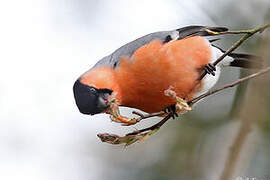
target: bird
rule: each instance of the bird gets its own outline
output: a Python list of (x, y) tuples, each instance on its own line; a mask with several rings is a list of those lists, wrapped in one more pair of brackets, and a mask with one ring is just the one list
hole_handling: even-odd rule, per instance
[[(169, 89), (172, 89), (175, 95), (186, 102), (208, 91), (215, 85), (219, 78), (221, 73), (221, 68), (228, 66), (244, 68), (257, 68), (261, 67), (261, 60), (258, 56), (241, 53), (231, 53), (222, 61), (215, 66), (213, 64), (216, 59), (222, 55), (225, 51), (213, 43), (220, 39), (211, 39), (213, 34), (209, 32), (225, 32), (229, 29), (225, 27), (214, 27), (194, 25), (168, 31), (161, 31), (148, 34), (122, 46), (111, 54), (101, 59), (91, 68), (80, 76), (75, 82), (73, 86), (73, 91), (76, 104), (80, 112), (87, 115), (93, 115), (108, 112), (110, 95), (115, 94), (119, 106), (123, 106), (138, 109), (147, 113), (159, 112), (168, 109), (175, 111), (174, 105), (177, 99), (168, 97), (164, 92)], [(200, 77), (205, 71), (207, 74), (201, 79)]]

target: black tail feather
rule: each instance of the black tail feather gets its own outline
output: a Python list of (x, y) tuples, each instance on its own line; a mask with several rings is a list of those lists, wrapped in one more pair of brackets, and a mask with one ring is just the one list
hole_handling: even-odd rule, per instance
[[(234, 61), (230, 63), (230, 66), (246, 68), (262, 68), (263, 66), (263, 59), (259, 56), (247, 54), (241, 53), (230, 53), (228, 56), (232, 57), (234, 60)], [(221, 50), (223, 53), (226, 52), (226, 51), (217, 46), (212, 44), (212, 46), (213, 46)]]
[(253, 60), (259, 62), (263, 62), (263, 59), (259, 56), (247, 54), (241, 53), (230, 53), (229, 56), (237, 59), (238, 58), (242, 59)]
[(212, 43), (216, 41), (220, 40), (220, 38), (215, 38), (217, 39), (210, 39), (209, 42)]
[(254, 55), (239, 53), (232, 53), (228, 55), (233, 58), (234, 58), (234, 61), (230, 63), (230, 67), (231, 66), (246, 68), (262, 68), (263, 66), (263, 59), (261, 57)]
[(262, 68), (263, 64), (262, 66), (262, 62), (257, 62), (253, 60), (250, 60), (242, 58), (235, 58), (233, 62), (230, 63), (230, 66), (238, 67), (247, 68)]

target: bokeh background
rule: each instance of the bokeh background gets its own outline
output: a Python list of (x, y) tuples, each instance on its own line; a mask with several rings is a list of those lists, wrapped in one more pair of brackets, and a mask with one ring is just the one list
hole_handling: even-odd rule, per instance
[[(207, 98), (198, 104), (193, 111), (176, 120), (170, 121), (156, 134), (145, 141), (127, 148), (101, 143), (95, 134), (106, 132), (122, 135), (135, 129), (131, 127), (123, 127), (110, 121), (107, 115), (86, 116), (79, 113), (73, 98), (72, 87), (75, 80), (104, 56), (109, 54), (122, 45), (143, 35), (156, 31), (173, 29), (192, 24), (226, 26), (232, 29), (248, 29), (270, 22), (270, 0), (229, 0), (225, 1), (217, 0), (150, 0), (146, 1), (128, 0), (20, 0), (0, 1), (0, 60), (1, 64), (0, 81), (0, 179), (11, 180), (19, 179), (36, 180), (54, 180), (58, 179), (73, 180), (133, 180), (137, 179), (150, 180), (158, 180), (199, 179), (206, 180), (246, 178), (256, 178), (260, 180), (270, 179), (270, 94), (270, 76), (266, 75), (241, 86), (238, 90), (232, 88)], [(266, 66), (270, 64), (270, 34), (269, 30), (263, 34), (254, 36), (238, 50), (264, 56)], [(217, 86), (233, 81), (250, 72), (246, 71), (239, 72), (238, 68), (226, 68)], [(219, 44), (224, 48), (230, 47), (239, 36), (226, 36)], [(135, 126), (139, 128), (155, 123), (158, 119), (154, 118)], [(122, 112), (128, 116), (131, 111), (123, 107)]]

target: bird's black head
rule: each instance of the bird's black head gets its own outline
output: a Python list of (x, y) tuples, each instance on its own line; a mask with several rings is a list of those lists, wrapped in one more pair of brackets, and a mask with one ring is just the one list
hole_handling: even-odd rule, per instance
[(108, 103), (108, 97), (111, 95), (112, 91), (113, 90), (105, 89), (98, 89), (94, 87), (89, 86), (81, 83), (80, 80), (77, 80), (74, 84), (73, 89), (75, 100), (78, 108), (80, 112), (84, 114), (88, 114), (92, 115), (100, 113), (105, 111), (106, 109), (107, 111), (108, 106), (107, 101)]

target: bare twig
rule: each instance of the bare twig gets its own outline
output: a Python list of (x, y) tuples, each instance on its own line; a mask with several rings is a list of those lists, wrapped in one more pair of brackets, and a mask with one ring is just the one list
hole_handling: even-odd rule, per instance
[(126, 136), (132, 135), (136, 135), (141, 133), (147, 131), (158, 129), (166, 122), (171, 118), (171, 114), (168, 114), (168, 115), (161, 120), (161, 121), (156, 124), (155, 124), (152, 126), (144, 129), (138, 130), (135, 131), (130, 133), (126, 134)]
[[(266, 24), (266, 25), (261, 26), (257, 28), (250, 30), (235, 31), (219, 32), (214, 32), (210, 30), (207, 30), (208, 32), (213, 34), (214, 35), (234, 34), (245, 34), (245, 36), (244, 36), (240, 39), (229, 49), (225, 52), (224, 51), (223, 55), (218, 58), (213, 64), (215, 66), (220, 62), (228, 55), (236, 49), (245, 41), (250, 37), (256, 33), (259, 32), (263, 32), (265, 29), (270, 27), (270, 24)], [(199, 79), (201, 80), (207, 73), (205, 70), (202, 75), (201, 75)]]
[(241, 152), (241, 148), (244, 144), (247, 137), (250, 131), (251, 127), (251, 126), (250, 122), (241, 122), (241, 125), (237, 135), (233, 144), (230, 149), (228, 158), (227, 159), (225, 164), (225, 168), (224, 168), (220, 179), (222, 180), (226, 180), (231, 179), (231, 176), (236, 166), (237, 161)]
[(140, 122), (141, 120), (153, 117), (160, 116), (167, 114), (168, 113), (162, 112), (158, 112), (150, 114), (143, 114), (139, 112), (135, 111), (131, 112), (136, 115), (141, 116), (138, 118), (136, 118), (137, 122)]
[[(240, 128), (237, 130), (237, 134), (232, 143), (230, 149), (228, 149), (228, 154), (220, 179), (225, 180), (232, 179), (237, 176), (241, 173), (242, 168), (249, 167), (253, 163), (251, 159), (252, 158), (251, 154), (255, 152), (258, 147), (253, 144), (248, 142), (254, 138), (259, 138), (253, 136), (259, 129), (253, 127), (263, 125), (265, 121), (269, 119), (268, 114), (267, 103), (268, 103), (266, 95), (270, 86), (269, 79), (265, 77), (252, 82), (252, 86), (250, 87), (246, 97), (245, 103), (241, 106), (241, 110), (234, 114), (234, 119), (237, 118), (240, 124)], [(269, 58), (269, 46), (265, 39), (269, 38), (269, 34), (265, 38), (260, 45), (259, 50), (264, 52), (264, 57)], [(269, 61), (264, 63), (269, 65)]]
[(218, 32), (212, 31), (208, 29), (206, 31), (211, 34), (214, 35), (220, 35), (235, 34), (246, 34), (253, 33), (254, 31), (258, 32), (257, 30), (259, 30), (259, 32), (262, 32), (267, 28), (269, 28), (270, 24), (265, 24), (265, 25), (258, 27), (254, 29), (249, 30), (245, 30), (231, 31)]
[(266, 68), (261, 70), (255, 73), (240, 79), (234, 82), (230, 83), (226, 85), (216, 89), (212, 91), (210, 91), (204, 94), (200, 95), (200, 96), (193, 99), (188, 102), (189, 105), (193, 105), (194, 104), (200, 100), (206, 97), (211, 95), (228, 88), (233, 87), (236, 85), (248, 80), (256, 77), (263, 74), (268, 72), (270, 71), (270, 67), (268, 67)]
[(116, 98), (116, 94), (112, 94), (110, 97), (108, 105), (110, 106), (106, 112), (108, 114), (110, 114), (110, 119), (115, 122), (120, 123), (122, 123), (122, 126), (128, 126), (133, 125), (141, 121), (141, 120), (146, 119), (152, 117), (164, 115), (169, 114), (164, 111), (163, 112), (159, 112), (151, 114), (147, 114), (145, 115), (139, 112), (135, 111), (131, 112), (134, 114), (140, 117), (136, 118), (129, 118), (121, 115), (119, 110), (119, 106)]

